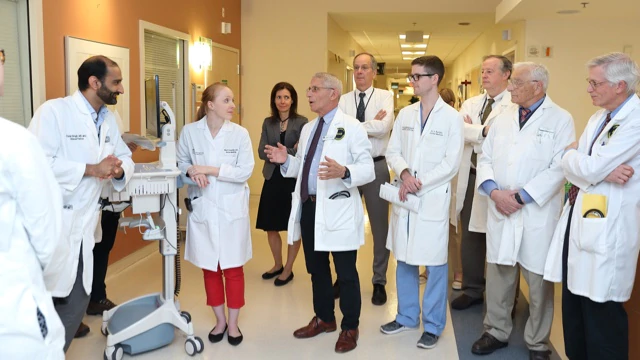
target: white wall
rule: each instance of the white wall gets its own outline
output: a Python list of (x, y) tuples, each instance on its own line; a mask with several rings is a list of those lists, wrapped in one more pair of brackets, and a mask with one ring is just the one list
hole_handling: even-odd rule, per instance
[(555, 103), (569, 111), (573, 115), (576, 126), (577, 136), (581, 134), (589, 118), (597, 109), (591, 104), (591, 100), (586, 91), (587, 84), (585, 80), (588, 74), (585, 65), (587, 61), (596, 56), (615, 51), (622, 52), (624, 46), (631, 45), (633, 49), (632, 56), (636, 62), (640, 62), (640, 23), (633, 21), (598, 20), (576, 20), (570, 21), (546, 20), (534, 20), (526, 22), (526, 46), (552, 46), (552, 58), (526, 57), (526, 61), (531, 61), (543, 64), (548, 68), (550, 75), (550, 81), (548, 93)]

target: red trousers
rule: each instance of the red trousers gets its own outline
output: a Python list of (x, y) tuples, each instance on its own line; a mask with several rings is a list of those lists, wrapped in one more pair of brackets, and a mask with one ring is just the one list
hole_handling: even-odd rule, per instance
[[(216, 272), (205, 269), (203, 269), (204, 277), (205, 289), (207, 296), (207, 306), (219, 306), (225, 304), (225, 289), (226, 293), (227, 307), (233, 309), (239, 309), (244, 306), (245, 302), (244, 297), (244, 275), (243, 266), (222, 270), (218, 264), (218, 268)], [(223, 275), (225, 279), (223, 282)]]

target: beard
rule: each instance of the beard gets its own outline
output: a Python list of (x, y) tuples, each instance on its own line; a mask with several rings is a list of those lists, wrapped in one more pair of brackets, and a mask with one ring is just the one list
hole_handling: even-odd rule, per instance
[(104, 84), (98, 89), (97, 93), (98, 97), (106, 104), (109, 105), (113, 105), (117, 104), (117, 96), (121, 93), (117, 92), (114, 92), (110, 91)]

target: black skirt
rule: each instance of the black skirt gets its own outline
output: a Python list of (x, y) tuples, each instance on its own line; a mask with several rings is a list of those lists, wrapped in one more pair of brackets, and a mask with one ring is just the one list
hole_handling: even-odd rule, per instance
[(256, 224), (256, 228), (267, 231), (286, 231), (290, 214), (292, 197), (291, 194), (294, 190), (296, 182), (296, 178), (284, 178), (281, 174), (279, 165), (274, 170), (270, 180), (265, 180), (263, 186), (259, 204)]

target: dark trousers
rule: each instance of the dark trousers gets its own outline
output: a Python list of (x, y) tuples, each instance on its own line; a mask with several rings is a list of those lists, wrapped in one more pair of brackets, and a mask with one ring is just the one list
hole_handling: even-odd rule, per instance
[(462, 233), (461, 246), (461, 260), (463, 276), (462, 287), (465, 294), (474, 299), (482, 298), (485, 290), (485, 274), (486, 252), (486, 234), (468, 231), (473, 200), (476, 175), (470, 172), (463, 208), (461, 212)]
[(610, 301), (603, 303), (595, 302), (586, 297), (575, 295), (567, 288), (567, 261), (569, 253), (569, 239), (571, 219), (573, 211), (573, 205), (570, 212), (564, 239), (562, 269), (563, 273), (562, 308), (563, 330), (565, 346), (565, 353), (570, 360), (601, 359), (613, 360), (622, 359), (628, 359), (628, 323), (627, 314), (622, 303)]
[[(311, 275), (313, 296), (313, 304), (315, 315), (324, 322), (330, 322), (335, 320), (335, 302), (333, 292), (329, 256), (330, 252), (322, 251), (315, 251), (315, 238), (314, 233), (315, 225), (316, 203), (310, 199), (302, 204), (301, 221), (301, 233), (307, 271)], [(356, 268), (357, 250), (349, 251), (331, 252), (340, 286), (340, 307), (343, 317), (341, 324), (341, 330), (357, 329), (359, 325), (359, 319), (361, 311), (361, 298), (359, 276)]]
[(93, 302), (98, 302), (107, 298), (105, 281), (107, 270), (110, 251), (113, 247), (115, 241), (119, 218), (120, 218), (120, 212), (114, 212), (103, 210), (101, 217), (102, 239), (101, 243), (96, 243), (93, 250), (94, 262), (94, 266), (92, 288), (90, 299)]

